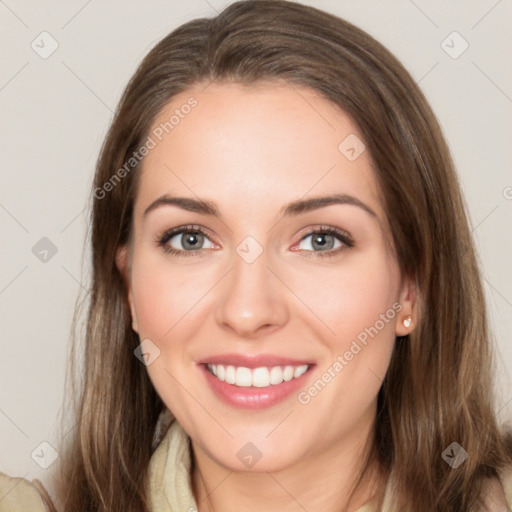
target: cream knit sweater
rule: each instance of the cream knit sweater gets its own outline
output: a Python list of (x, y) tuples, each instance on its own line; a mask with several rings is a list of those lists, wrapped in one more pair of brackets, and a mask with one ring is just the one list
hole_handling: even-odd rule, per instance
[[(190, 471), (191, 465), (189, 437), (180, 424), (168, 415), (159, 420), (153, 444), (154, 450), (150, 463), (150, 487), (149, 492), (152, 512), (197, 512), (198, 508), (192, 493)], [(41, 483), (37, 479), (30, 482), (23, 478), (10, 477), (0, 471), (0, 512), (53, 512), (51, 500)], [(495, 500), (489, 508), (489, 512), (512, 512), (512, 467), (500, 474), (500, 480), (493, 488), (489, 500)], [(391, 505), (391, 485), (387, 485), (382, 510), (377, 511), (375, 502), (370, 502), (359, 508), (356, 512), (393, 512)], [(502, 501), (505, 495), (506, 504)]]

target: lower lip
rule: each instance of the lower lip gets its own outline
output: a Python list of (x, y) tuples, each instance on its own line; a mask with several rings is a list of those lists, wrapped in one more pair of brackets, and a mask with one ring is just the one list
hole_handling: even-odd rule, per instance
[(308, 378), (313, 365), (302, 375), (289, 381), (284, 381), (280, 384), (263, 388), (255, 387), (240, 387), (221, 381), (210, 372), (204, 364), (200, 364), (200, 368), (212, 390), (216, 393), (219, 398), (229, 405), (234, 407), (254, 410), (266, 408), (273, 406), (283, 401), (303, 387), (306, 379)]

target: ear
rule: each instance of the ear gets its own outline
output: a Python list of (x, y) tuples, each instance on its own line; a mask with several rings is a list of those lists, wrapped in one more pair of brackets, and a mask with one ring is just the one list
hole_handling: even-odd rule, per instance
[(127, 298), (131, 313), (133, 330), (138, 333), (138, 324), (131, 284), (128, 248), (125, 244), (124, 246), (119, 246), (116, 252), (116, 265), (122, 275), (126, 291), (127, 289)]
[[(395, 326), (395, 332), (396, 336), (405, 336), (411, 333), (414, 329), (418, 319), (417, 310), (417, 290), (415, 281), (407, 276), (403, 282), (400, 293), (399, 301), (402, 307), (396, 317)], [(411, 320), (409, 325), (407, 325), (409, 319)]]

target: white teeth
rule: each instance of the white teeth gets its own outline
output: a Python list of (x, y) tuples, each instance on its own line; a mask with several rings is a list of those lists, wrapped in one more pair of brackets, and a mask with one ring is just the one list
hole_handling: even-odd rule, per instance
[(283, 374), (283, 379), (286, 381), (290, 381), (294, 376), (294, 368), (291, 366), (286, 366), (284, 371)]
[(307, 365), (303, 365), (303, 366), (296, 367), (294, 371), (294, 378), (296, 378), (302, 375), (307, 371), (308, 367)]
[(242, 367), (238, 367), (236, 370), (236, 380), (235, 384), (238, 386), (245, 387), (250, 387), (252, 384), (252, 379), (251, 370), (248, 368)]
[(253, 370), (252, 377), (252, 385), (256, 387), (267, 387), (270, 383), (270, 379), (269, 372), (267, 368), (261, 367), (263, 368), (257, 368)]
[(236, 382), (236, 371), (235, 367), (230, 365), (231, 366), (227, 366), (225, 376), (225, 381), (229, 384), (235, 384)]
[(279, 384), (283, 382), (283, 372), (281, 367), (277, 366), (276, 367), (272, 367), (270, 371), (270, 384), (275, 385)]
[(252, 369), (244, 367), (240, 367), (208, 364), (207, 366), (210, 372), (220, 380), (241, 387), (248, 387), (252, 386), (261, 388), (280, 384), (284, 381), (289, 381), (302, 375), (308, 370), (309, 365), (291, 366), (260, 367)]

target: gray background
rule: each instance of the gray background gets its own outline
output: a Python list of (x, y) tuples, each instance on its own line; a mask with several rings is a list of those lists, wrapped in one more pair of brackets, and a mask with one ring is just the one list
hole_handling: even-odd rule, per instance
[[(0, 0), (1, 38), (4, 65), (0, 81), (0, 100), (2, 111), (0, 218), (2, 229), (2, 263), (0, 267), (0, 308), (2, 324), (2, 346), (0, 364), (0, 471), (46, 482), (56, 463), (43, 470), (30, 455), (45, 441), (58, 448), (57, 420), (61, 406), (72, 315), (76, 297), (88, 287), (88, 247), (85, 243), (88, 195), (98, 152), (123, 88), (147, 51), (173, 28), (193, 18), (213, 15), (229, 2), (211, 0), (132, 2), (90, 0), (50, 2)], [(401, 60), (424, 91), (440, 121), (458, 169), (470, 211), (474, 238), (481, 258), (491, 324), (496, 337), (501, 421), (512, 421), (512, 271), (511, 215), (512, 207), (512, 66), (512, 4), (511, 0), (450, 1), (356, 1), (303, 1), (347, 19), (376, 37)], [(56, 52), (44, 59), (31, 47), (32, 41), (40, 53), (51, 49), (49, 36), (38, 36), (45, 30), (58, 44)], [(45, 236), (56, 246), (57, 254), (43, 254)], [(470, 47), (455, 59), (465, 42), (450, 33), (457, 31)]]

